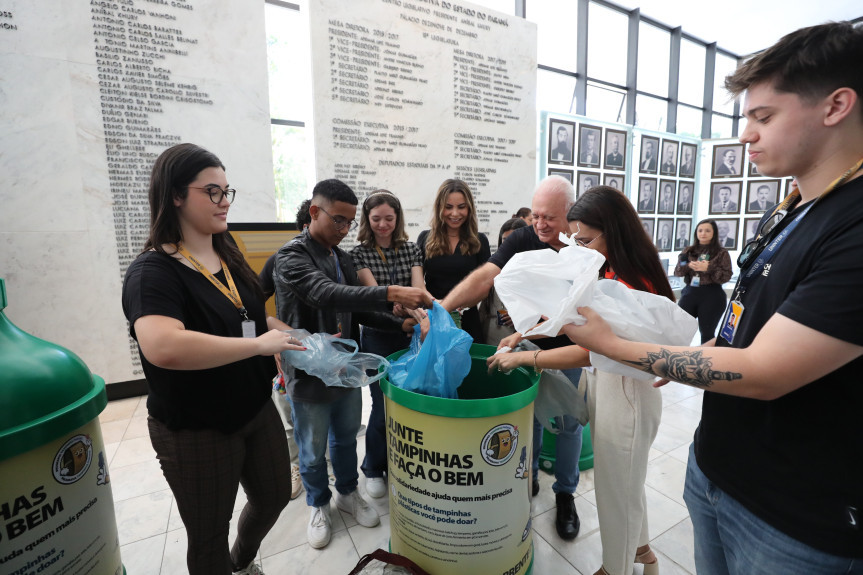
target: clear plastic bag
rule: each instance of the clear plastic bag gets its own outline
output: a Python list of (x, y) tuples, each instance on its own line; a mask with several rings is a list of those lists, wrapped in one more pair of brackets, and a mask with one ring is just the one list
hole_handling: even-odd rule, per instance
[(436, 302), (429, 313), (430, 328), (424, 342), (420, 343), (420, 327), (416, 326), (409, 351), (393, 362), (390, 368), (389, 381), (399, 388), (430, 396), (457, 399), (457, 389), (469, 372), (471, 366), (470, 347), (473, 341), (471, 336), (457, 327), (449, 313)]
[(358, 346), (355, 341), (336, 337), (326, 333), (311, 334), (303, 328), (285, 331), (298, 340), (306, 347), (305, 351), (285, 350), (280, 355), (283, 371), (292, 366), (320, 379), (328, 386), (356, 388), (366, 386), (385, 376), (390, 367), (389, 362), (383, 357), (368, 353), (358, 353)]
[[(587, 383), (586, 378), (582, 377), (577, 387), (562, 371), (555, 369), (543, 369), (540, 377), (537, 396), (534, 402), (534, 410), (535, 416), (550, 433), (557, 434), (563, 430), (563, 416), (570, 416), (576, 419), (581, 425), (587, 425), (589, 418), (586, 401)], [(516, 347), (516, 351), (528, 350), (532, 351), (541, 349), (529, 340), (524, 340)], [(556, 420), (556, 424), (551, 423)]]

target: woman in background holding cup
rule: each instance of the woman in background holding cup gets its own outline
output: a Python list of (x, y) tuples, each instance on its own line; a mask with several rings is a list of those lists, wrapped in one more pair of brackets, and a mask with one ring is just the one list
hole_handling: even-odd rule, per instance
[(719, 245), (717, 225), (714, 219), (706, 219), (699, 222), (694, 233), (693, 244), (684, 249), (678, 256), (678, 263), (674, 271), (675, 276), (683, 277), (686, 284), (682, 291), (679, 306), (698, 320), (702, 344), (715, 338), (715, 330), (726, 304), (726, 295), (721, 285), (732, 277), (731, 261), (728, 251)]

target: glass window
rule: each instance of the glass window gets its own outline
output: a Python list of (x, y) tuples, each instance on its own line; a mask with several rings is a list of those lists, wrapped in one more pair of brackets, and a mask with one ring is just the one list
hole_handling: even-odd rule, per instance
[(647, 92), (664, 97), (668, 97), (670, 46), (670, 33), (647, 23), (641, 22), (639, 28), (637, 71), (637, 86), (639, 90)]
[(548, 66), (573, 72), (577, 70), (576, 48), (577, 44), (577, 2), (527, 2), (526, 7), (526, 19), (536, 23), (538, 28), (537, 41), (537, 55), (538, 63)]
[(667, 101), (640, 94), (636, 95), (636, 120), (635, 125), (641, 128), (659, 131), (666, 131), (667, 123), (667, 114), (668, 106)]
[(682, 105), (678, 105), (677, 120), (677, 133), (683, 135), (701, 138), (702, 118), (702, 110)]
[(539, 69), (537, 73), (537, 92), (536, 99), (538, 111), (547, 111), (567, 113), (572, 113), (575, 108), (574, 92), (576, 83), (576, 78)]
[(625, 100), (626, 102), (626, 92), (621, 90), (608, 87), (588, 82), (586, 98), (586, 114), (588, 117), (611, 122), (621, 123), (625, 123), (626, 119)]
[(626, 85), (628, 22), (628, 15), (595, 3), (590, 3), (588, 10), (588, 76), (623, 86)]
[(715, 74), (713, 98), (713, 110), (721, 113), (733, 114), (734, 102), (730, 95), (726, 90), (724, 86), (725, 77), (734, 72), (737, 66), (736, 59), (717, 53), (715, 67)]
[(733, 125), (731, 117), (722, 116), (717, 114), (713, 114), (711, 129), (711, 138), (728, 138), (733, 137), (732, 130)]
[(311, 110), (312, 85), (311, 80), (308, 15), (276, 5), (265, 4), (265, 12), (268, 54), (270, 117), (308, 122), (312, 119)]
[(310, 141), (313, 132), (304, 128), (279, 125), (271, 125), (276, 202), (276, 217), (279, 222), (294, 222), (297, 208), (304, 199), (312, 196), (309, 182), (314, 180), (314, 168), (313, 147)]
[(705, 67), (706, 47), (682, 38), (680, 54), (680, 68), (678, 94), (678, 100), (699, 107), (703, 107), (704, 103)]

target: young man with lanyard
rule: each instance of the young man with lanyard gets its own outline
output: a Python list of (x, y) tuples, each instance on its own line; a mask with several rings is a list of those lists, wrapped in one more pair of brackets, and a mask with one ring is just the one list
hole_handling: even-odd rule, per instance
[(858, 427), (863, 398), (860, 373), (863, 368), (863, 301), (858, 294), (863, 283), (863, 171), (863, 77), (855, 63), (863, 59), (863, 30), (848, 23), (832, 23), (796, 31), (745, 63), (725, 83), (734, 96), (745, 92), (743, 111), (749, 122), (740, 137), (759, 173), (773, 177), (795, 176), (799, 189), (763, 218), (757, 238), (740, 253), (740, 279), (716, 339), (701, 348), (672, 347), (621, 340), (591, 308), (579, 309), (588, 320), (583, 326), (568, 325), (563, 330), (580, 345), (669, 380), (705, 389), (701, 420), (690, 455), (684, 493), (694, 528), (697, 573), (802, 574), (863, 573), (863, 435)]
[[(494, 279), (515, 253), (544, 249), (560, 250), (565, 245), (559, 239), (559, 234), (569, 232), (567, 213), (575, 201), (575, 193), (570, 182), (561, 176), (551, 176), (539, 182), (532, 199), (533, 225), (515, 230), (490, 258), (488, 262), (479, 267), (453, 288), (440, 303), (448, 311), (475, 305), (486, 297), (493, 286)], [(561, 539), (570, 540), (577, 538), (580, 527), (580, 522), (574, 502), (574, 495), (579, 479), (578, 465), (582, 444), (582, 426), (573, 418), (567, 416), (564, 420), (562, 429), (556, 437), (556, 449), (555, 482), (552, 487), (556, 495), (556, 529)], [(533, 495), (539, 492), (538, 478), (539, 460), (543, 428), (540, 422), (534, 419), (533, 462)], [(544, 349), (571, 345), (566, 337), (536, 339), (534, 343)], [(578, 386), (581, 370), (577, 368), (563, 371), (574, 385)], [(500, 342), (505, 345), (515, 346), (521, 335), (516, 333)]]
[[(310, 208), (311, 224), (301, 235), (284, 245), (277, 253), (274, 274), (278, 318), (291, 318), (289, 325), (309, 331), (336, 334), (348, 340), (359, 337), (354, 331), (356, 320), (368, 325), (412, 331), (415, 320), (399, 318), (387, 312), (394, 301), (410, 309), (432, 305), (432, 295), (422, 289), (397, 285), (381, 286), (361, 286), (351, 256), (336, 247), (356, 225), (357, 197), (351, 188), (340, 180), (330, 179), (315, 184)], [(327, 387), (322, 380), (290, 366), (285, 372), (286, 387), (292, 406), (295, 440), (299, 448), (300, 473), (306, 492), (306, 501), (311, 510), (307, 536), (311, 548), (322, 548), (329, 543), (331, 535), (330, 503), (331, 497), (326, 459), (328, 438), (335, 482), (337, 508), (354, 516), (359, 524), (371, 528), (379, 523), (379, 515), (358, 491), (356, 437), (361, 425), (362, 398), (360, 388)]]

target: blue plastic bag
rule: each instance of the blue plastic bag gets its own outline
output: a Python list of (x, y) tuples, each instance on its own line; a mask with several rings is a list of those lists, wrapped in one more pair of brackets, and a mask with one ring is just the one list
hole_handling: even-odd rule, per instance
[(453, 399), (457, 398), (457, 389), (470, 371), (471, 361), (469, 350), (473, 341), (471, 336), (457, 327), (449, 313), (436, 302), (429, 314), (430, 328), (424, 342), (420, 343), (420, 327), (416, 326), (409, 351), (393, 362), (390, 368), (389, 381), (399, 388), (431, 396)]

